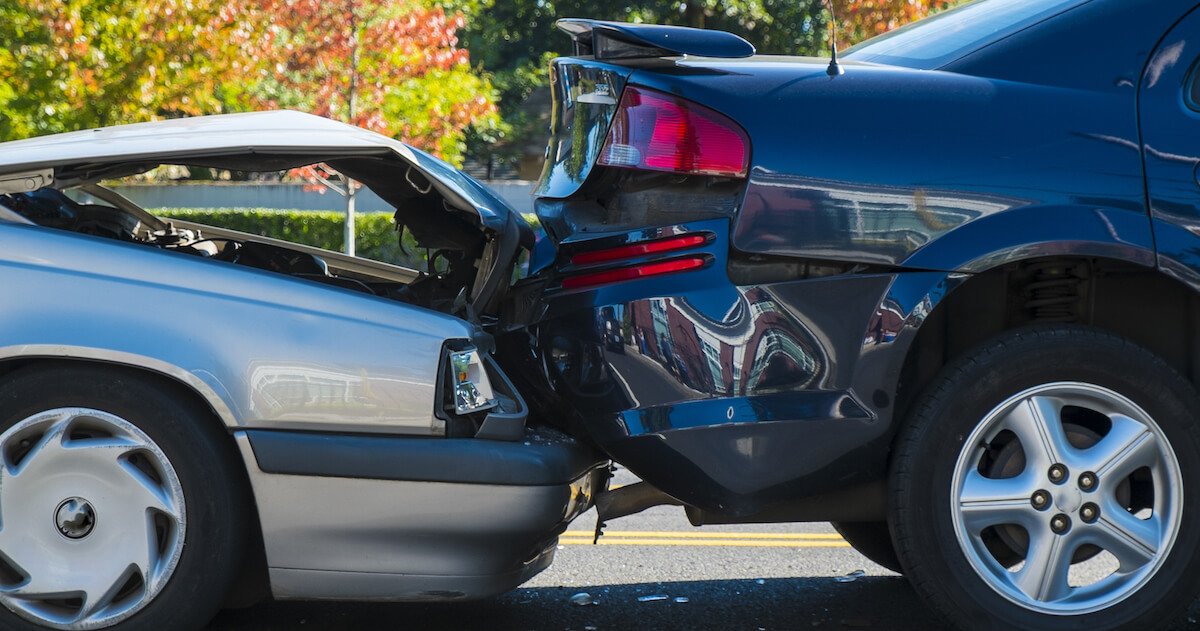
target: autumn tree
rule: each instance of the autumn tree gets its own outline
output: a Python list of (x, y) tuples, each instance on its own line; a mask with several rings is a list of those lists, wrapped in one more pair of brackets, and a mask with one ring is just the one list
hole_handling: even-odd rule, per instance
[(0, 3), (0, 140), (160, 118), (270, 107), (295, 107), (359, 125), (401, 139), (456, 162), (460, 157), (464, 127), (496, 123), (490, 85), (471, 71), (466, 50), (457, 46), (457, 32), (464, 24), (463, 14), (410, 2), (375, 0), (263, 0), (251, 3), (234, 0), (8, 0)]
[(949, 7), (962, 0), (832, 0), (838, 20), (839, 46), (853, 44), (927, 16), (932, 13)]
[(489, 83), (472, 72), (467, 51), (457, 46), (457, 31), (465, 25), (462, 13), (447, 14), (441, 7), (427, 8), (408, 2), (390, 2), (386, 0), (261, 0), (256, 9), (268, 25), (256, 54), (264, 61), (258, 83), (249, 90), (249, 100), (256, 106), (294, 107), (370, 129), (397, 138), (456, 163), (460, 158), (463, 129), (472, 124), (486, 124), (496, 116)]
[[(247, 99), (256, 107), (292, 107), (339, 120), (397, 138), (453, 162), (460, 163), (465, 129), (469, 126), (495, 124), (496, 112), (488, 82), (472, 72), (467, 51), (458, 47), (456, 32), (465, 24), (462, 13), (385, 0), (262, 0), (252, 10), (267, 26), (254, 52), (262, 60), (257, 83), (248, 88)], [(346, 197), (346, 252), (353, 254), (355, 184), (320, 166), (300, 170), (296, 174)]]
[(248, 62), (237, 51), (250, 35), (252, 25), (236, 20), (235, 3), (225, 0), (11, 0), (0, 4), (0, 140), (166, 117), (219, 112), (228, 108), (222, 88), (233, 78), (248, 71)]

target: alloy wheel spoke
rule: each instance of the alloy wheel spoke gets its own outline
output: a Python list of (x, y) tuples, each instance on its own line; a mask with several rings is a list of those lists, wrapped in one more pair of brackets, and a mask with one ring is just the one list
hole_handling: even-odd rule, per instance
[(977, 534), (987, 527), (1005, 524), (1015, 524), (1024, 525), (1036, 520), (1037, 511), (1031, 505), (1031, 495), (1036, 489), (1036, 483), (1030, 475), (1023, 474), (1014, 478), (997, 479), (985, 477), (976, 471), (972, 471), (964, 478), (963, 487), (959, 495), (959, 506), (965, 526), (972, 532)]
[(1023, 568), (1015, 575), (1014, 583), (1018, 589), (1031, 599), (1042, 602), (1050, 602), (1061, 599), (1069, 594), (1068, 574), (1075, 547), (1069, 537), (1055, 535), (1043, 526), (1031, 532), (1030, 549)]
[(1126, 477), (1138, 468), (1154, 464), (1158, 457), (1158, 445), (1153, 435), (1146, 426), (1139, 422), (1123, 415), (1111, 415), (1112, 427), (1108, 434), (1085, 453), (1094, 460), (1091, 468), (1103, 479), (1108, 478), (1120, 480)]
[(1115, 502), (1107, 502), (1106, 510), (1102, 511), (1101, 518), (1097, 523), (1100, 540), (1099, 545), (1115, 556), (1119, 562), (1122, 571), (1129, 571), (1145, 565), (1155, 557), (1160, 544), (1160, 535), (1161, 523), (1157, 515), (1143, 521), (1122, 508)]
[(1062, 462), (1065, 454), (1070, 448), (1063, 429), (1058, 402), (1056, 398), (1041, 396), (1031, 396), (1021, 401), (1001, 419), (1000, 427), (1010, 430), (1017, 435), (1025, 454), (1027, 466), (1039, 471), (1046, 470), (1051, 464)]

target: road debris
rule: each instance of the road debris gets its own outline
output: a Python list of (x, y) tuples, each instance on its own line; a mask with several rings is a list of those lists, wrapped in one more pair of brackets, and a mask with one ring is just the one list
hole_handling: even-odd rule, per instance
[(570, 602), (575, 605), (580, 606), (594, 606), (598, 604), (596, 598), (587, 592), (579, 592), (570, 597)]
[(842, 576), (835, 577), (835, 580), (840, 583), (847, 583), (856, 581), (857, 579), (865, 574), (865, 570), (856, 570)]

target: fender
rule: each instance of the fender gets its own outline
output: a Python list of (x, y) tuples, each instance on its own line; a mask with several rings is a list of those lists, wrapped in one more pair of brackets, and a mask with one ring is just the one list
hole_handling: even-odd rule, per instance
[(152, 373), (175, 382), (195, 393), (210, 407), (225, 426), (231, 428), (239, 426), (233, 410), (233, 401), (225, 386), (210, 373), (204, 372), (193, 373), (173, 364), (151, 357), (109, 349), (58, 345), (21, 345), (0, 347), (0, 363), (14, 360), (27, 359), (75, 360), (120, 365)]
[(1134, 209), (1095, 205), (1033, 205), (982, 217), (962, 225), (919, 249), (901, 263), (904, 268), (954, 272), (977, 273), (1014, 261), (1049, 256), (1069, 256), (1098, 257), (1124, 261), (1147, 267), (1155, 266), (1155, 248), (1149, 220), (1142, 207)]

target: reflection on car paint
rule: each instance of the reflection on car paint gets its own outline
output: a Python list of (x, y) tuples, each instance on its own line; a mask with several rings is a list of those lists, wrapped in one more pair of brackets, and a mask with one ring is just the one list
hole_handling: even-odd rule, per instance
[(280, 422), (307, 422), (334, 423), (349, 418), (369, 419), (374, 422), (410, 425), (415, 421), (411, 416), (396, 414), (411, 395), (414, 384), (401, 374), (383, 367), (340, 367), (329, 364), (251, 361), (247, 367), (251, 411), (255, 417)]
[(1026, 198), (914, 187), (862, 184), (776, 172), (759, 167), (754, 169), (743, 207), (738, 217), (733, 236), (733, 244), (744, 251), (897, 264), (924, 245), (955, 228), (975, 219), (1033, 203)]
[(780, 390), (805, 388), (818, 378), (825, 362), (819, 356), (818, 346), (802, 325), (788, 317), (774, 302), (766, 290), (759, 288), (739, 288), (739, 299), (731, 305), (722, 321), (713, 320), (692, 306), (686, 297), (656, 298), (601, 309), (620, 309), (626, 316), (623, 327), (631, 331), (637, 345), (630, 345), (637, 355), (655, 360), (678, 383), (697, 392), (722, 396), (760, 394)]

